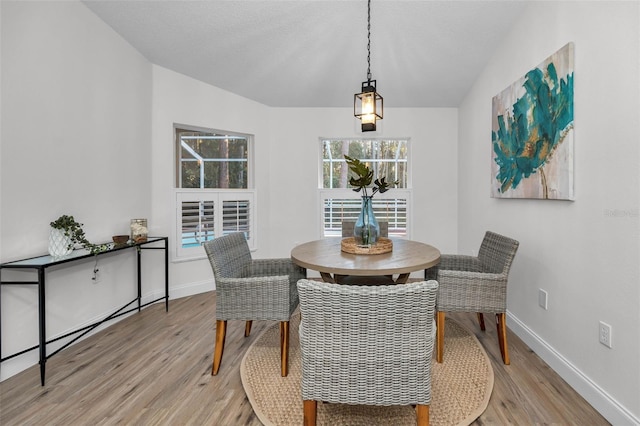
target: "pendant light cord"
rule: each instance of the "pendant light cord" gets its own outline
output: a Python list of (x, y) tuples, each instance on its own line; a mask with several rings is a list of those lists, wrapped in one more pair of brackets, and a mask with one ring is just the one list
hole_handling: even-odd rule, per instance
[(367, 49), (368, 53), (367, 54), (367, 60), (368, 64), (367, 73), (367, 81), (370, 82), (372, 77), (370, 69), (371, 68), (370, 63), (370, 50), (371, 43), (370, 38), (371, 30), (370, 32), (371, 24), (371, 14), (370, 10), (371, 0), (368, 0), (368, 7), (367, 28), (367, 40), (368, 38)]

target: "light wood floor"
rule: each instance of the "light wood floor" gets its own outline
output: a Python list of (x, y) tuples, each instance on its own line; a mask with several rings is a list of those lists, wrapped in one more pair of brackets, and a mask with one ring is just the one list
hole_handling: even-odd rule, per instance
[[(260, 332), (273, 322), (254, 322), (251, 337), (243, 338), (244, 324), (238, 321), (229, 323), (223, 361), (219, 376), (210, 376), (215, 329), (214, 325), (215, 293), (211, 292), (171, 301), (169, 310), (166, 314), (163, 304), (154, 305), (61, 352), (47, 362), (46, 385), (41, 388), (38, 365), (0, 383), (0, 425), (109, 425), (113, 424), (164, 425), (260, 425), (243, 391), (239, 371), (240, 362), (246, 350)], [(495, 328), (488, 325), (486, 333), (479, 332), (473, 313), (450, 315), (476, 334), (492, 360), (495, 377), (495, 384), (489, 407), (473, 425), (520, 425), (543, 424), (566, 425), (607, 425), (606, 421), (512, 333), (508, 332), (511, 366), (505, 366), (501, 363)]]

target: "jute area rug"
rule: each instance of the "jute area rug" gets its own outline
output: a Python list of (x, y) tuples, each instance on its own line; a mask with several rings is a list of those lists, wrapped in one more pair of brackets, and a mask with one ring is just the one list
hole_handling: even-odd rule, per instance
[[(447, 319), (445, 329), (445, 346), (444, 363), (438, 364), (433, 359), (432, 378), (432, 401), (430, 407), (430, 425), (468, 425), (483, 413), (487, 406), (493, 388), (494, 376), (490, 361), (486, 353), (475, 336), (451, 319)], [(301, 394), (301, 362), (298, 333), (300, 317), (296, 312), (290, 322), (289, 377), (280, 377), (280, 340), (279, 327), (277, 323), (265, 330), (246, 352), (241, 365), (241, 378), (246, 393), (254, 411), (262, 423), (267, 426), (303, 425), (303, 412)], [(317, 403), (317, 424), (335, 426), (416, 425), (415, 408), (408, 406), (389, 407), (379, 406), (363, 406)]]

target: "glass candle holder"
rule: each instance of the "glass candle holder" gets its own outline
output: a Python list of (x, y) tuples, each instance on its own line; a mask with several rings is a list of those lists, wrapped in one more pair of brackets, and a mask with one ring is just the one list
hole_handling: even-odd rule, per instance
[(147, 240), (148, 234), (147, 219), (131, 219), (131, 240), (135, 243), (146, 242)]

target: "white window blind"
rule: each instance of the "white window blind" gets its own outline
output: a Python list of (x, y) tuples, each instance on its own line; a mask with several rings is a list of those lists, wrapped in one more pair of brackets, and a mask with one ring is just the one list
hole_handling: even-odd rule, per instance
[(181, 209), (180, 216), (182, 219), (182, 225), (181, 236), (179, 240), (181, 245), (185, 247), (193, 245), (200, 245), (206, 241), (213, 239), (214, 235), (215, 204), (214, 201), (204, 201), (182, 201), (180, 204)]
[(253, 230), (255, 229), (255, 190), (228, 191), (176, 190), (177, 225), (176, 234), (176, 258), (181, 259), (199, 258), (205, 255), (202, 244), (217, 237), (236, 232), (243, 232), (251, 249), (255, 249), (256, 241)]
[[(322, 233), (323, 237), (341, 236), (341, 226), (343, 220), (357, 220), (361, 207), (361, 198), (353, 191), (326, 190), (321, 192), (323, 210), (322, 215)], [(384, 194), (376, 194), (373, 199), (373, 208), (375, 216), (378, 221), (388, 221), (389, 236), (396, 237), (407, 237), (408, 219), (407, 211), (411, 193), (407, 190), (395, 189)]]

